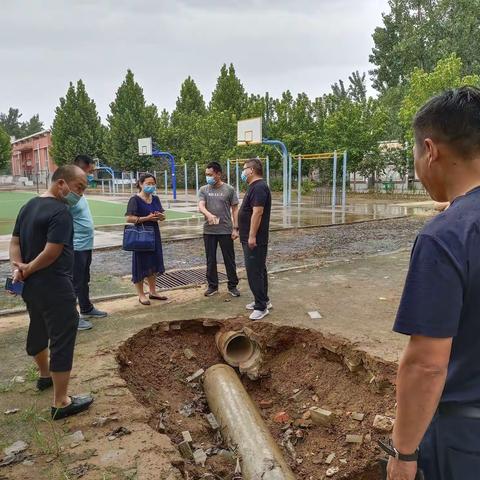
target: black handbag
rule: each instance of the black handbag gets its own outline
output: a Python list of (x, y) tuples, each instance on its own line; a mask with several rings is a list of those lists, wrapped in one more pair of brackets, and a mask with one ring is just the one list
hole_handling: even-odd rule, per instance
[(127, 251), (142, 252), (149, 252), (155, 250), (155, 236), (154, 229), (152, 226), (136, 225), (127, 225), (124, 227), (123, 242), (123, 250)]

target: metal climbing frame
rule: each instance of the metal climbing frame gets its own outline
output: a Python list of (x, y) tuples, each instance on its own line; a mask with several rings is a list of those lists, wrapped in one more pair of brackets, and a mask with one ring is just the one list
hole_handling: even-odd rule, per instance
[[(294, 155), (298, 163), (298, 176), (297, 187), (298, 191), (297, 196), (297, 203), (301, 204), (302, 174), (302, 162), (306, 161), (333, 160), (331, 203), (332, 209), (335, 209), (337, 201), (337, 178), (338, 160), (339, 156), (342, 156), (342, 183), (341, 202), (342, 210), (345, 210), (346, 204), (346, 186), (347, 166), (348, 156), (347, 151), (335, 151), (333, 152), (329, 152), (310, 154), (300, 154)], [(292, 166), (293, 162), (291, 154), (289, 157), (289, 204), (291, 204), (292, 178)]]

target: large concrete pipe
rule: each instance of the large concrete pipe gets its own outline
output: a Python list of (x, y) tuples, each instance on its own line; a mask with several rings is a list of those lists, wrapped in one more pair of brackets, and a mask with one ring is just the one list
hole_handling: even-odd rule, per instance
[(239, 331), (225, 331), (221, 330), (217, 332), (215, 339), (216, 345), (220, 353), (226, 362), (233, 367), (238, 367), (241, 373), (246, 373), (250, 378), (254, 380), (258, 378), (260, 367), (261, 367), (262, 357), (260, 345), (253, 339), (248, 336), (244, 329)]
[(284, 458), (279, 448), (266, 426), (258, 410), (240, 381), (236, 373), (230, 366), (223, 364), (217, 364), (207, 369), (204, 379), (204, 388), (209, 406), (219, 423), (224, 440), (238, 449), (242, 468), (242, 477), (246, 480), (296, 480), (294, 475)]

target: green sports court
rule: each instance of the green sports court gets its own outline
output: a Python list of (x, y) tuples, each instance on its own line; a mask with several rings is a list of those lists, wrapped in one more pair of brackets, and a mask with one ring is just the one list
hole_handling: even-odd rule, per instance
[[(28, 192), (7, 192), (0, 192), (0, 235), (11, 234), (16, 217), (20, 209), (29, 199), (33, 198), (37, 194)], [(107, 200), (89, 199), (89, 204), (92, 214), (95, 226), (97, 227), (124, 223), (124, 216), (126, 208), (126, 203), (116, 200)], [(178, 220), (192, 218), (192, 213), (167, 210), (167, 220)]]

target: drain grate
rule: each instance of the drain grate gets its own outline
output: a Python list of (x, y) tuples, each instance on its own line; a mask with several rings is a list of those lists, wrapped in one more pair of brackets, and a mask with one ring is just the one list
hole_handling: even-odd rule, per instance
[[(156, 284), (159, 289), (164, 290), (169, 290), (189, 286), (200, 285), (206, 283), (206, 270), (204, 269), (192, 269), (168, 271), (161, 275), (158, 275), (156, 279)], [(219, 282), (222, 283), (227, 281), (227, 276), (224, 272), (218, 271)]]

